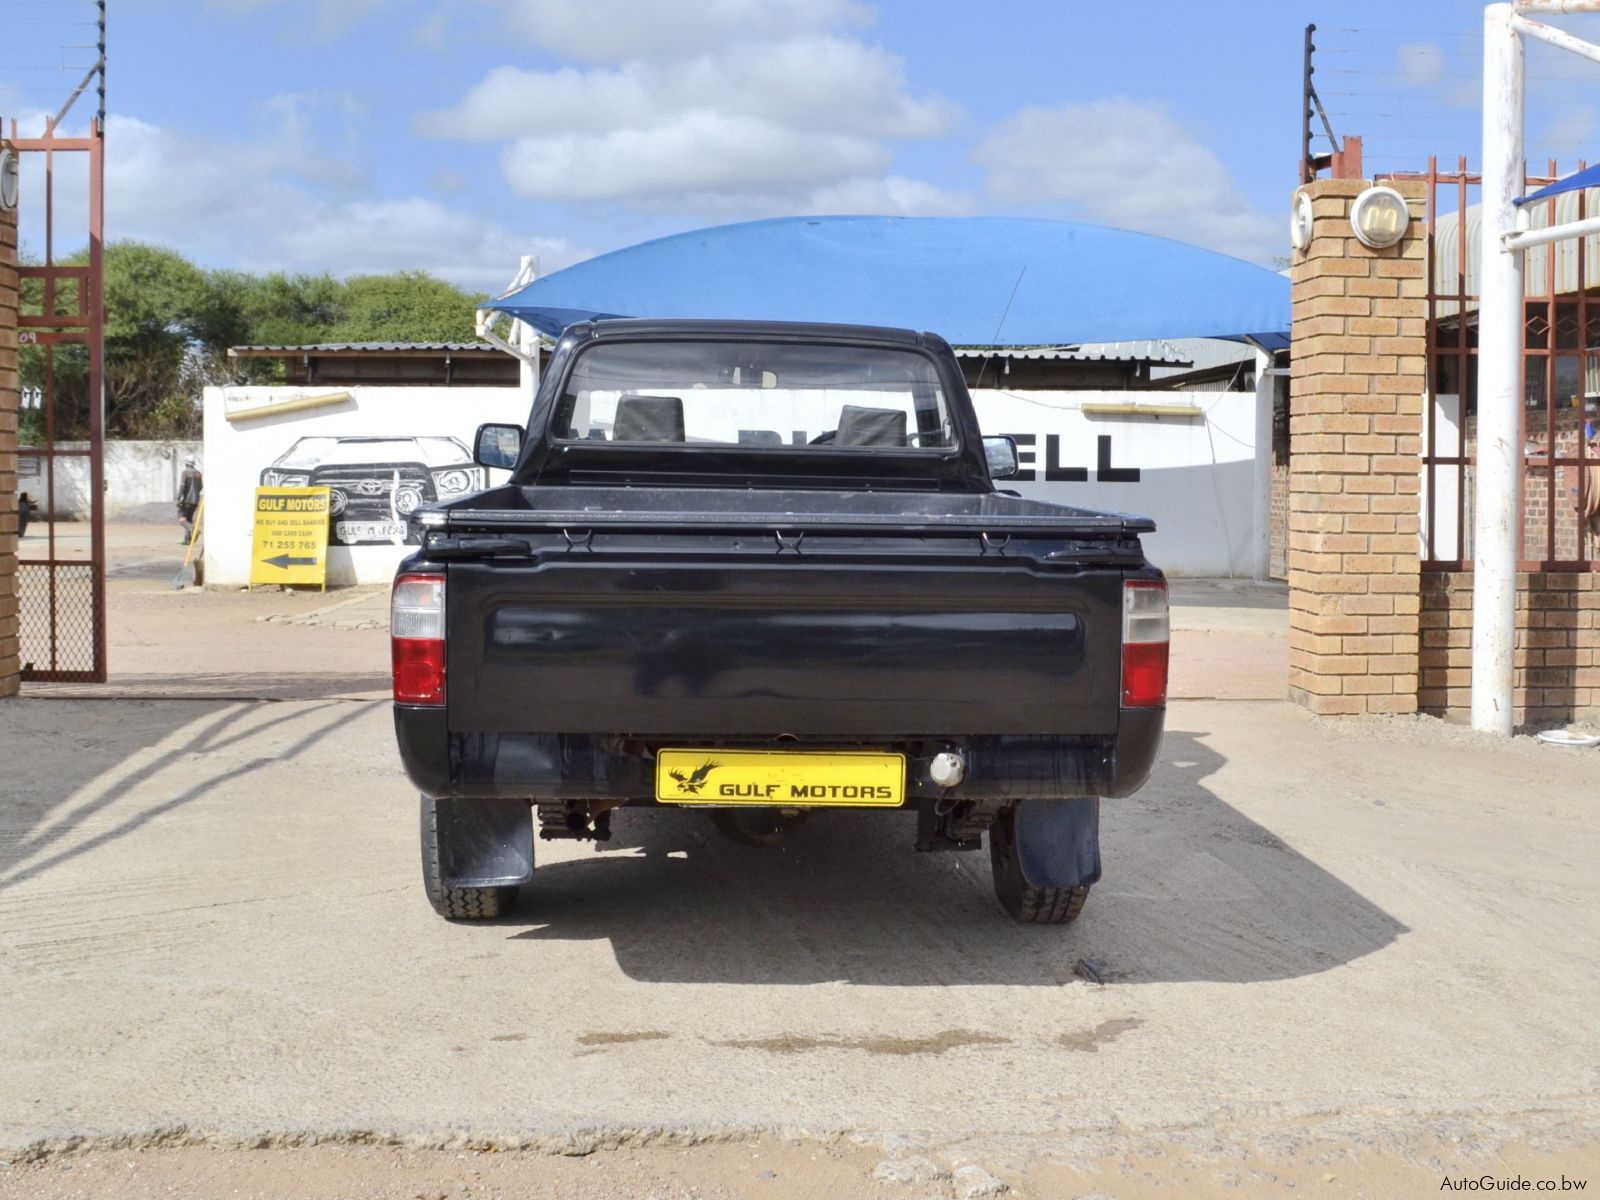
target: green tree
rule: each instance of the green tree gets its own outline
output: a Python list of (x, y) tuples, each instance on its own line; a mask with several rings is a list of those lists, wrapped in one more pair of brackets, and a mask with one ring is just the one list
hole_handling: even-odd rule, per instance
[(206, 383), (244, 382), (269, 384), (282, 376), (282, 364), (276, 360), (259, 358), (227, 359), (227, 348), (244, 345), (302, 345), (328, 340), (329, 331), (341, 315), (342, 284), (329, 275), (289, 275), (281, 272), (262, 276), (230, 270), (208, 272), (205, 304), (192, 333), (208, 365)]
[[(111, 437), (187, 436), (198, 430), (198, 420), (172, 399), (183, 391), (189, 366), (195, 316), (201, 309), (205, 288), (204, 274), (177, 252), (132, 241), (107, 244), (104, 263), (105, 311), (105, 431)], [(89, 426), (89, 374), (87, 350), (80, 345), (60, 345), (51, 350), (40, 346), (29, 347), (20, 362), (25, 386), (44, 386), (47, 374), (53, 378), (53, 432), (58, 441), (87, 437)], [(79, 304), (77, 283), (69, 279), (57, 287), (55, 310), (59, 313), (76, 313)], [(24, 292), (24, 311), (43, 312), (43, 284), (35, 279)], [(87, 250), (65, 259), (68, 266), (87, 266)], [(44, 434), (42, 418), (35, 417), (30, 432)]]
[(190, 387), (186, 380), (207, 293), (205, 274), (175, 251), (133, 242), (118, 242), (107, 246), (104, 275), (106, 303), (105, 348), (106, 429), (109, 436), (183, 436), (195, 432), (198, 423), (180, 399)]
[(380, 341), (457, 342), (474, 340), (474, 311), (483, 298), (423, 272), (400, 272), (391, 274), (353, 277), (345, 283), (340, 299), (341, 317), (332, 327), (327, 340), (357, 342)]
[[(201, 391), (209, 384), (274, 382), (282, 365), (271, 359), (229, 359), (227, 349), (239, 345), (295, 345), (348, 341), (464, 341), (473, 338), (473, 311), (482, 298), (422, 272), (359, 276), (343, 282), (327, 274), (255, 274), (234, 270), (203, 271), (175, 250), (129, 241), (108, 243), (105, 255), (106, 436), (136, 438), (199, 436)], [(43, 386), (47, 370), (54, 372), (54, 435), (59, 441), (87, 436), (89, 411), (87, 354), (81, 346), (56, 346), (52, 358), (44, 347), (24, 347), (21, 364), (24, 386)], [(43, 285), (28, 280), (23, 290), (23, 312), (43, 312)], [(76, 312), (77, 288), (70, 281), (57, 291), (57, 312)], [(32, 417), (23, 437), (42, 437), (43, 422)], [(85, 252), (67, 260), (71, 266), (87, 263)]]

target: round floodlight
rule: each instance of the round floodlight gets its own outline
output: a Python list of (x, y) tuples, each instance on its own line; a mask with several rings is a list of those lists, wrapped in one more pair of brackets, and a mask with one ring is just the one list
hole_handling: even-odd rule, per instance
[(1293, 248), (1298, 251), (1304, 251), (1309, 246), (1313, 231), (1313, 213), (1311, 196), (1303, 191), (1296, 194), (1292, 203), (1290, 225), (1290, 237)]
[(0, 150), (0, 210), (13, 210), (17, 207), (19, 195), (19, 168), (18, 157), (12, 150)]
[(1406, 199), (1395, 189), (1385, 186), (1374, 186), (1361, 193), (1353, 202), (1350, 215), (1352, 230), (1359, 241), (1368, 248), (1381, 249), (1393, 246), (1403, 238), (1409, 224), (1410, 217)]

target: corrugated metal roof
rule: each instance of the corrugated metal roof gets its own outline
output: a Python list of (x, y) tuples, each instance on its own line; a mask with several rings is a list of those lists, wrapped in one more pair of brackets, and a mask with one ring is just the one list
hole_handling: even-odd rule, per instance
[[(1081, 361), (1114, 361), (1186, 364), (1192, 360), (1171, 342), (1163, 340), (1132, 341), (1055, 346), (1001, 347), (968, 346), (954, 348), (957, 357), (978, 358)], [(340, 354), (498, 352), (491, 344), (479, 342), (454, 343), (393, 342), (351, 342), (291, 345), (253, 345), (233, 347), (228, 353), (235, 356), (261, 356), (299, 354), (334, 355)]]
[[(1433, 273), (1435, 294), (1441, 296), (1453, 295), (1463, 288), (1470, 297), (1479, 292), (1481, 232), (1481, 205), (1473, 204), (1466, 209), (1466, 250), (1463, 263), (1460, 238), (1460, 212), (1452, 211), (1438, 215), (1435, 224)], [(1579, 291), (1579, 248), (1581, 240), (1585, 275), (1591, 283), (1600, 278), (1600, 234), (1581, 238), (1569, 238), (1555, 243), (1554, 294), (1563, 295)], [(1528, 248), (1524, 253), (1524, 294), (1535, 296), (1550, 294), (1550, 244)], [(1554, 199), (1556, 225), (1578, 220), (1580, 216), (1600, 212), (1600, 188), (1565, 192)], [(1551, 224), (1548, 201), (1531, 206), (1528, 212), (1530, 229), (1546, 228)], [(1437, 316), (1454, 316), (1457, 306), (1454, 300), (1440, 299), (1435, 302)], [(1477, 310), (1475, 299), (1467, 304), (1468, 312)]]
[(265, 355), (295, 353), (300, 354), (378, 353), (395, 353), (399, 352), (424, 353), (497, 352), (495, 346), (482, 342), (347, 342), (292, 345), (251, 345), (230, 348), (230, 355)]
[(1186, 363), (1190, 360), (1168, 340), (1135, 340), (1114, 342), (1051, 346), (1003, 346), (999, 347), (963, 346), (954, 348), (957, 357), (1007, 359)]

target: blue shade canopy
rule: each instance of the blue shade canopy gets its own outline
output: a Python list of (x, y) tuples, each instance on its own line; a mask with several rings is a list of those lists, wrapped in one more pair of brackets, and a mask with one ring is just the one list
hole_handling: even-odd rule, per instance
[(933, 332), (955, 345), (1044, 345), (1187, 337), (1245, 338), (1272, 349), (1286, 345), (1290, 321), (1290, 281), (1271, 270), (1184, 243), (1101, 226), (1041, 219), (856, 217), (782, 218), (723, 226), (670, 236), (596, 257), (538, 280), (488, 305), (554, 336), (578, 321), (609, 317), (688, 318), (811, 321), (898, 327)]
[(1600, 164), (1578, 172), (1571, 176), (1556, 181), (1539, 189), (1534, 192), (1515, 201), (1519, 205), (1549, 198), (1563, 193), (1581, 189), (1600, 186)]

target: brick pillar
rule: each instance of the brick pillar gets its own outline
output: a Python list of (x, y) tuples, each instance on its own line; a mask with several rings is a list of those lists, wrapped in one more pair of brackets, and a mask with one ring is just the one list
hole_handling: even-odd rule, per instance
[(17, 334), (19, 303), (17, 211), (0, 208), (0, 697), (15, 695), (19, 688), (19, 656), (17, 578), (17, 445), (19, 401), (18, 346)]
[(1387, 250), (1371, 250), (1356, 240), (1349, 222), (1349, 205), (1368, 185), (1362, 180), (1321, 180), (1307, 186), (1313, 201), (1314, 233), (1307, 250), (1295, 254), (1293, 285), (1288, 572), (1291, 615), (1290, 695), (1318, 714), (1407, 713), (1416, 711), (1418, 682), (1420, 444), (1425, 376), (1426, 256), (1422, 184), (1399, 183), (1413, 216), (1405, 239)]

